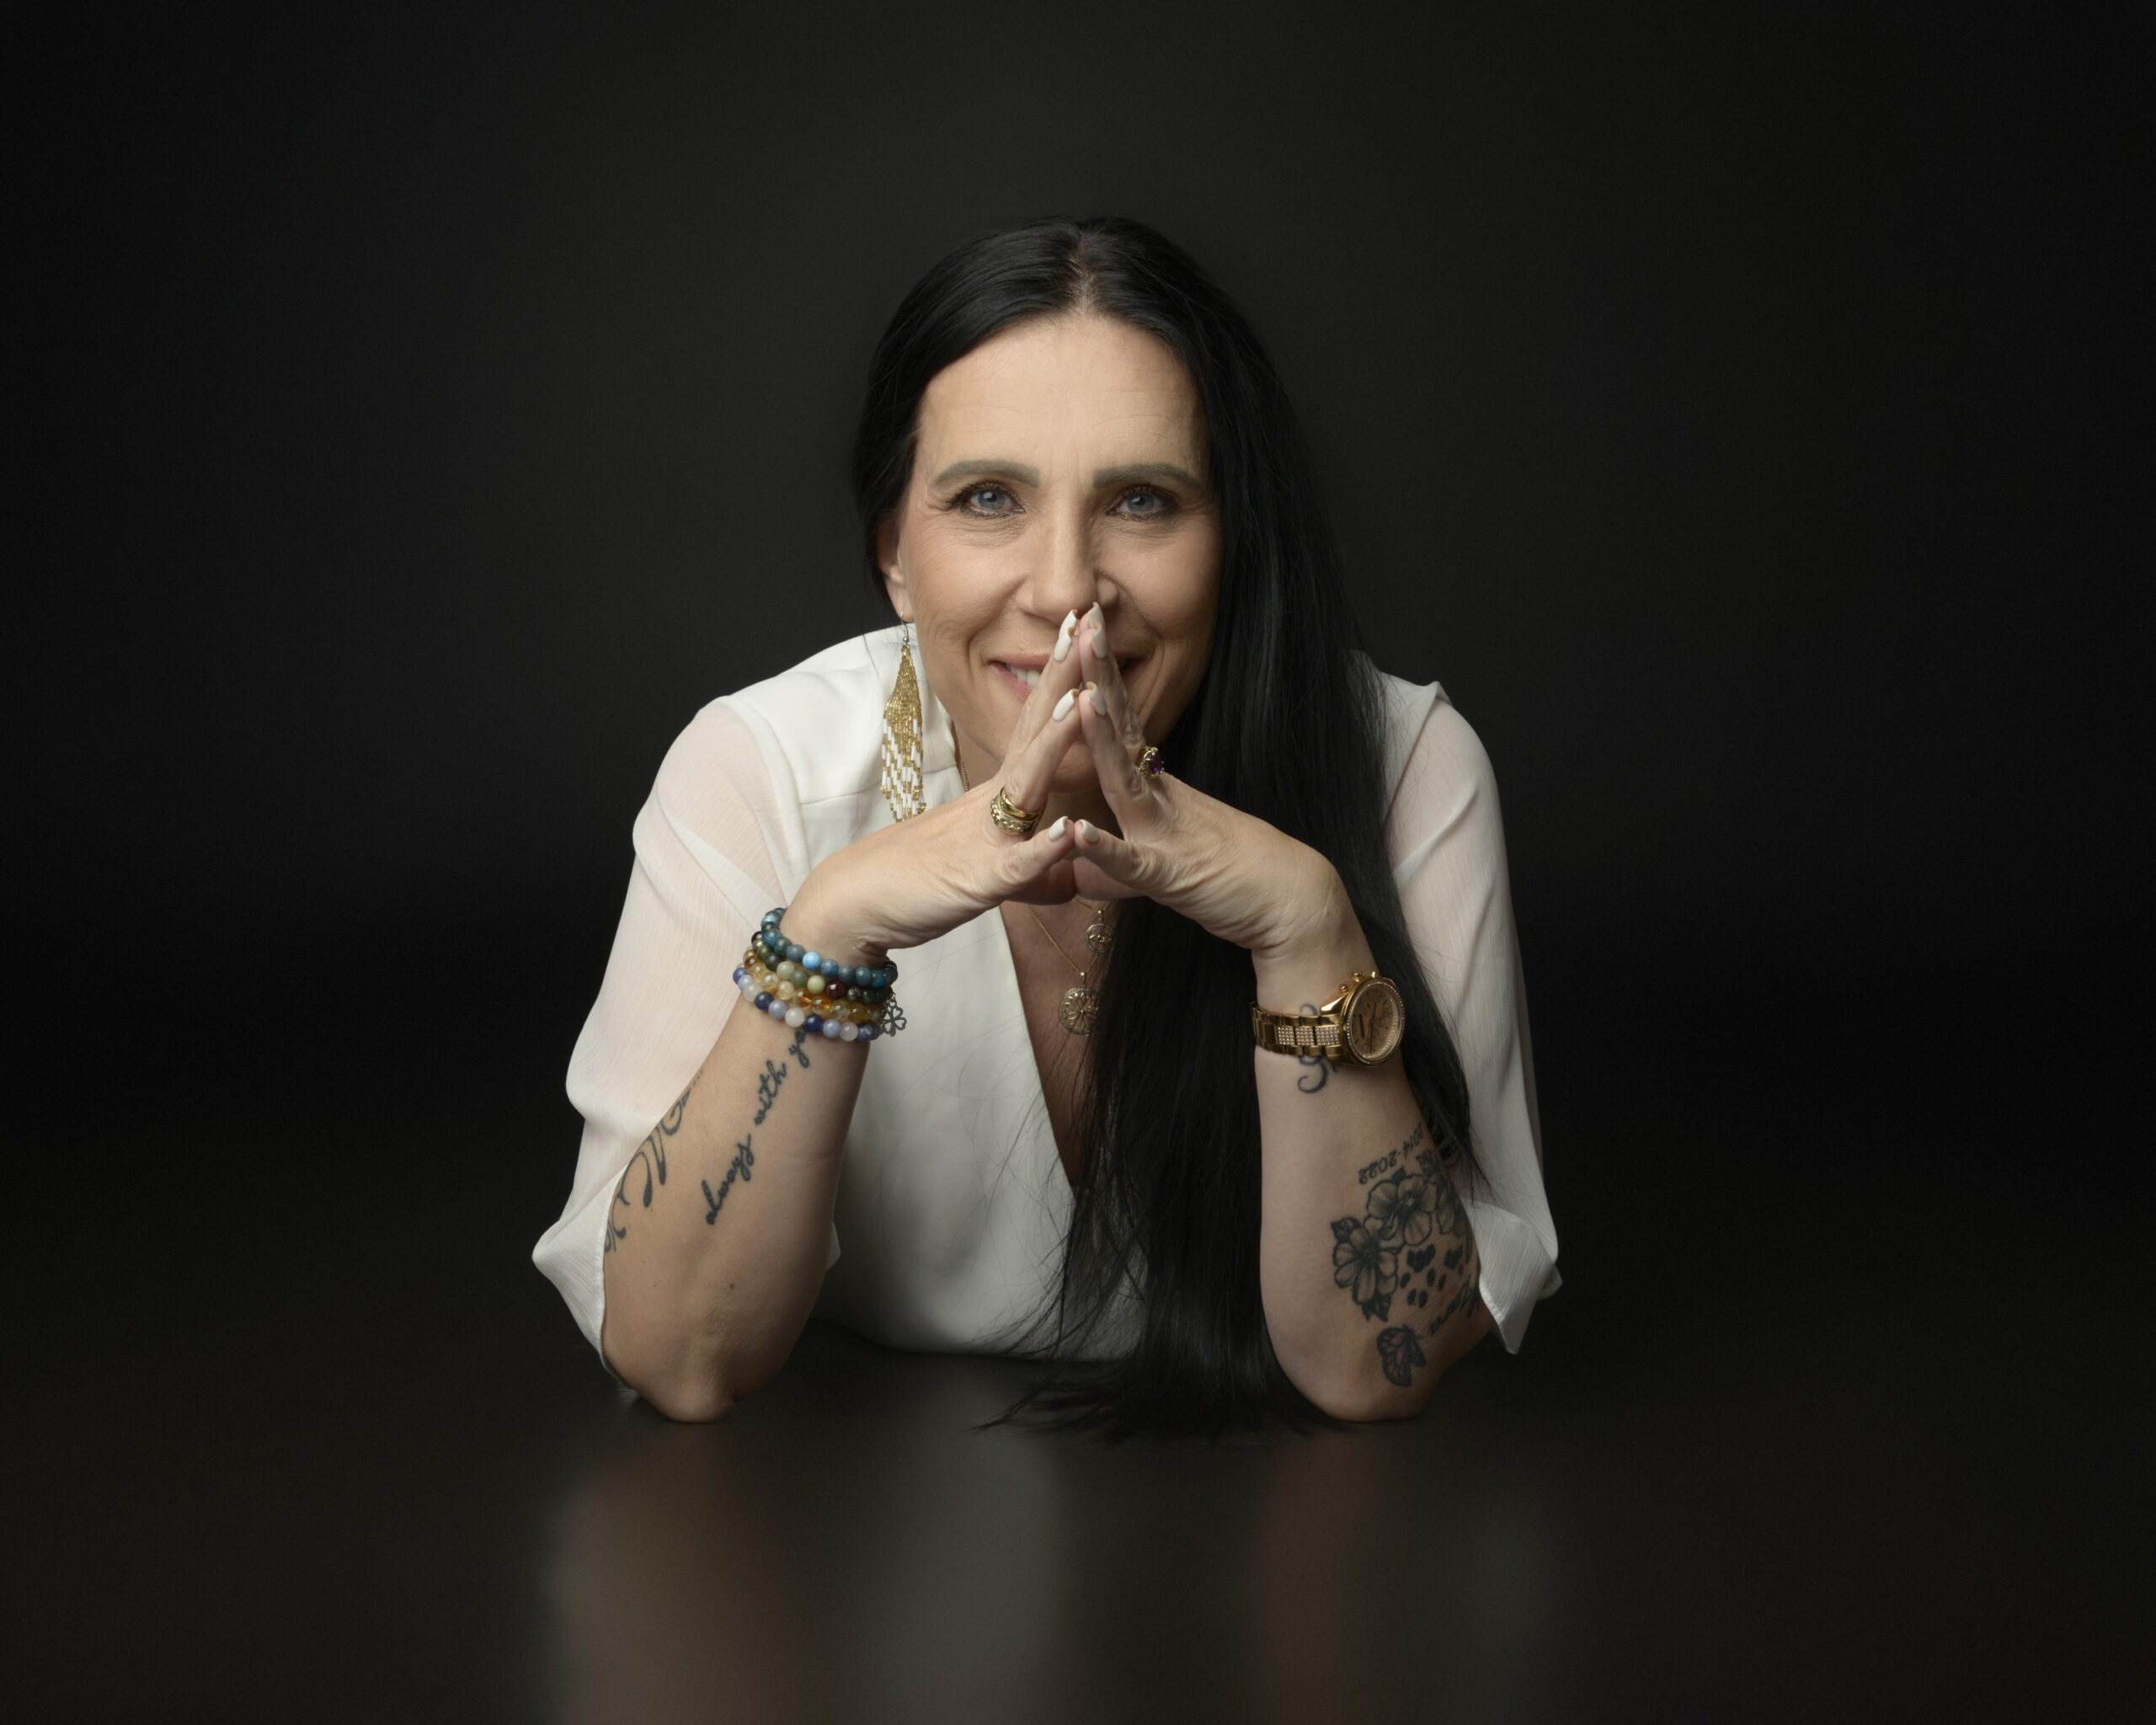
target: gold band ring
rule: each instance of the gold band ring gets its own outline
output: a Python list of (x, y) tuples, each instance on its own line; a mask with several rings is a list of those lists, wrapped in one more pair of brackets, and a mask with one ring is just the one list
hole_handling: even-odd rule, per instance
[(1005, 789), (1000, 787), (990, 805), (990, 816), (1001, 828), (1022, 838), (1030, 836), (1039, 823), (1041, 813), (1024, 810), (1009, 798)]

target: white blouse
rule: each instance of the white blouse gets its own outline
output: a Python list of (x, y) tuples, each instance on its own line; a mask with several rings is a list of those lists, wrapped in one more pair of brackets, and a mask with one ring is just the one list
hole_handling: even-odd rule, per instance
[[(892, 820), (881, 788), (882, 711), (897, 674), (900, 634), (897, 627), (842, 642), (784, 673), (705, 707), (670, 750), (634, 828), (636, 864), (602, 988), (571, 1056), (567, 1091), (586, 1121), (569, 1202), (533, 1253), (596, 1348), (604, 1320), (602, 1257), (610, 1197), (635, 1146), (691, 1081), (740, 996), (730, 977), (764, 911), (789, 901), (814, 864)], [(1050, 1298), (1074, 1201), (1051, 1130), (1001, 916), (993, 911), (899, 958), (906, 1030), (873, 1046), (844, 1147), (827, 1271), (815, 1311), (885, 1344), (923, 1351), (1006, 1351)], [(1410, 935), (1465, 1065), (1481, 1187), (1464, 1197), (1481, 1255), (1481, 1292), (1508, 1350), (1518, 1348), (1535, 1301), (1557, 1289), (1556, 1239), (1545, 1195), (1527, 1017), (1496, 785), (1481, 745), (1435, 683), (1420, 688), (1387, 676), (1388, 843)], [(947, 716), (923, 678), (924, 793), (931, 806), (962, 793)]]

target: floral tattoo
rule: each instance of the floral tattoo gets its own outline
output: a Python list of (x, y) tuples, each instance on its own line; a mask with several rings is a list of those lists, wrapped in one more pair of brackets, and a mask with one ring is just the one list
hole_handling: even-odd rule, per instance
[(1380, 1333), (1376, 1345), (1382, 1370), (1390, 1382), (1406, 1388), (1417, 1369), (1428, 1363), (1421, 1338), (1433, 1335), (1472, 1297), (1474, 1281), (1468, 1268), (1472, 1249), (1465, 1215), (1419, 1122), (1405, 1143), (1363, 1171), (1365, 1181), (1380, 1170), (1391, 1171), (1368, 1188), (1364, 1215), (1332, 1220), (1334, 1278), (1370, 1320), (1390, 1321), (1396, 1299), (1420, 1315), (1438, 1295), (1451, 1292), (1449, 1303), (1420, 1332), (1413, 1322), (1391, 1326)]

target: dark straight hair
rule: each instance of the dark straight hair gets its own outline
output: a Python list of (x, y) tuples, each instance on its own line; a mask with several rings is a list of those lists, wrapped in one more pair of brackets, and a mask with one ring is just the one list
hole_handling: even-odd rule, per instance
[[(1433, 1135), (1463, 1178), (1472, 1170), (1467, 1091), (1457, 1053), (1409, 941), (1385, 843), (1385, 701), (1374, 666), (1357, 648), (1353, 617), (1306, 445), (1287, 393), (1248, 322), (1191, 258), (1158, 232), (1129, 219), (1042, 220), (975, 240), (937, 263), (905, 296), (877, 348), (853, 451), (852, 478), (873, 586), (884, 595), (876, 541), (911, 483), (920, 400), (934, 376), (997, 333), (1030, 319), (1093, 313), (1145, 330), (1178, 356), (1198, 389), (1209, 430), (1211, 488), (1222, 529), (1219, 592), (1209, 665), (1190, 705), (1161, 745), (1178, 777), (1319, 850), (1337, 869), (1380, 967), (1406, 998), (1404, 1069)], [(1123, 903), (1090, 1044), (1090, 1093), (1081, 1098), (1082, 1155), (1073, 1221), (1055, 1298), (1033, 1332), (1048, 1370), (1008, 1417), (1097, 1426), (1109, 1434), (1226, 1432), (1317, 1417), (1280, 1370), (1267, 1333), (1259, 1285), (1261, 1135), (1248, 1010), (1255, 984), (1249, 954), (1149, 900)], [(1124, 1299), (1131, 1294), (1143, 1315), (1132, 1336)]]

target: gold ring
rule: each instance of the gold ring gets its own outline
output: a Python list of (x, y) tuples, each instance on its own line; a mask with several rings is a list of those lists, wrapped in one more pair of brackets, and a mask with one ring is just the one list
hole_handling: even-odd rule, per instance
[(990, 805), (990, 814), (1000, 828), (1022, 837), (1030, 837), (1041, 820), (1041, 813), (1027, 811), (1012, 802), (1003, 788), (999, 788)]
[(1134, 764), (1136, 772), (1146, 777), (1156, 776), (1163, 770), (1164, 765), (1161, 750), (1157, 746), (1147, 745)]

